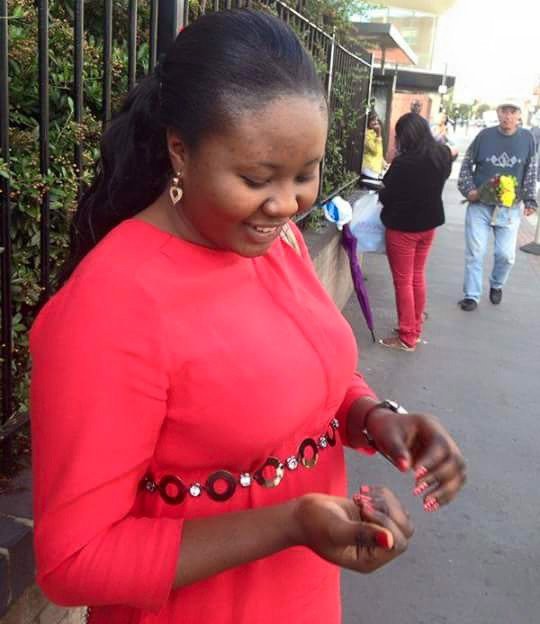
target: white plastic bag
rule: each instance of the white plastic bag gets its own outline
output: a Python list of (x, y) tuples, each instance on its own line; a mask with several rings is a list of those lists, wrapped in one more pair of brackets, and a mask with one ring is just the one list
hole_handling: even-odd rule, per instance
[(378, 199), (378, 194), (375, 192), (369, 192), (364, 195), (354, 202), (352, 219), (350, 223), (351, 230), (358, 242), (356, 250), (360, 253), (370, 252), (377, 253), (386, 253), (385, 242), (385, 227), (382, 223), (380, 217), (382, 206)]

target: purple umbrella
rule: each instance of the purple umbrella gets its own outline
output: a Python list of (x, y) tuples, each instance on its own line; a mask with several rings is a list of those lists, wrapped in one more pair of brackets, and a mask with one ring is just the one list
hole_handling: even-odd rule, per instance
[(357, 239), (353, 234), (348, 224), (345, 224), (342, 230), (342, 239), (341, 243), (345, 249), (349, 259), (352, 279), (355, 291), (367, 325), (372, 335), (373, 342), (376, 342), (372, 312), (370, 307), (369, 298), (363, 274), (357, 256)]

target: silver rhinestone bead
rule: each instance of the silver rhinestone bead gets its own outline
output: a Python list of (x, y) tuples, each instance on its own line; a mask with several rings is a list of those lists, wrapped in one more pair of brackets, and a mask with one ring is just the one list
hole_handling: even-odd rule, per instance
[(326, 436), (322, 435), (324, 436), (320, 436), (319, 441), (319, 446), (321, 449), (325, 449), (328, 445), (328, 441), (326, 437)]
[(149, 492), (155, 492), (156, 488), (157, 488), (156, 484), (152, 481), (151, 480), (147, 480), (145, 484), (145, 489)]
[(198, 497), (202, 494), (202, 489), (199, 483), (195, 483), (190, 486), (189, 491), (190, 495), (193, 497)]
[(337, 429), (339, 428), (339, 422), (337, 418), (334, 418), (331, 422), (331, 424), (332, 428), (336, 430)]
[(251, 476), (249, 473), (241, 473), (240, 475), (239, 482), (241, 486), (245, 488), (250, 486), (252, 481)]
[(291, 456), (287, 458), (286, 463), (288, 469), (292, 471), (292, 470), (296, 470), (298, 466), (298, 461), (296, 457), (295, 456)]

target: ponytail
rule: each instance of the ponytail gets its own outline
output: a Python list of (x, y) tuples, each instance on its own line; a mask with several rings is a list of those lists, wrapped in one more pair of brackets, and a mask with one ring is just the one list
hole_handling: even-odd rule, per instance
[(66, 281), (82, 258), (112, 229), (124, 220), (132, 217), (156, 200), (166, 185), (170, 171), (165, 128), (159, 123), (160, 95), (159, 77), (154, 73), (145, 78), (130, 91), (120, 111), (103, 134), (100, 144), (100, 157), (95, 166), (94, 180), (81, 199), (70, 227), (70, 254), (58, 277), (59, 286)]

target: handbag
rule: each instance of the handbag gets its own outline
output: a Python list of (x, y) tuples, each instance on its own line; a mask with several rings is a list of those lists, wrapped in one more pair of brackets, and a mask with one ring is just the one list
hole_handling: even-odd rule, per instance
[(385, 227), (382, 222), (380, 217), (382, 205), (378, 198), (378, 194), (374, 192), (368, 192), (353, 203), (353, 215), (350, 224), (351, 231), (357, 240), (357, 253), (364, 253), (369, 252), (374, 253), (386, 253), (385, 239)]

